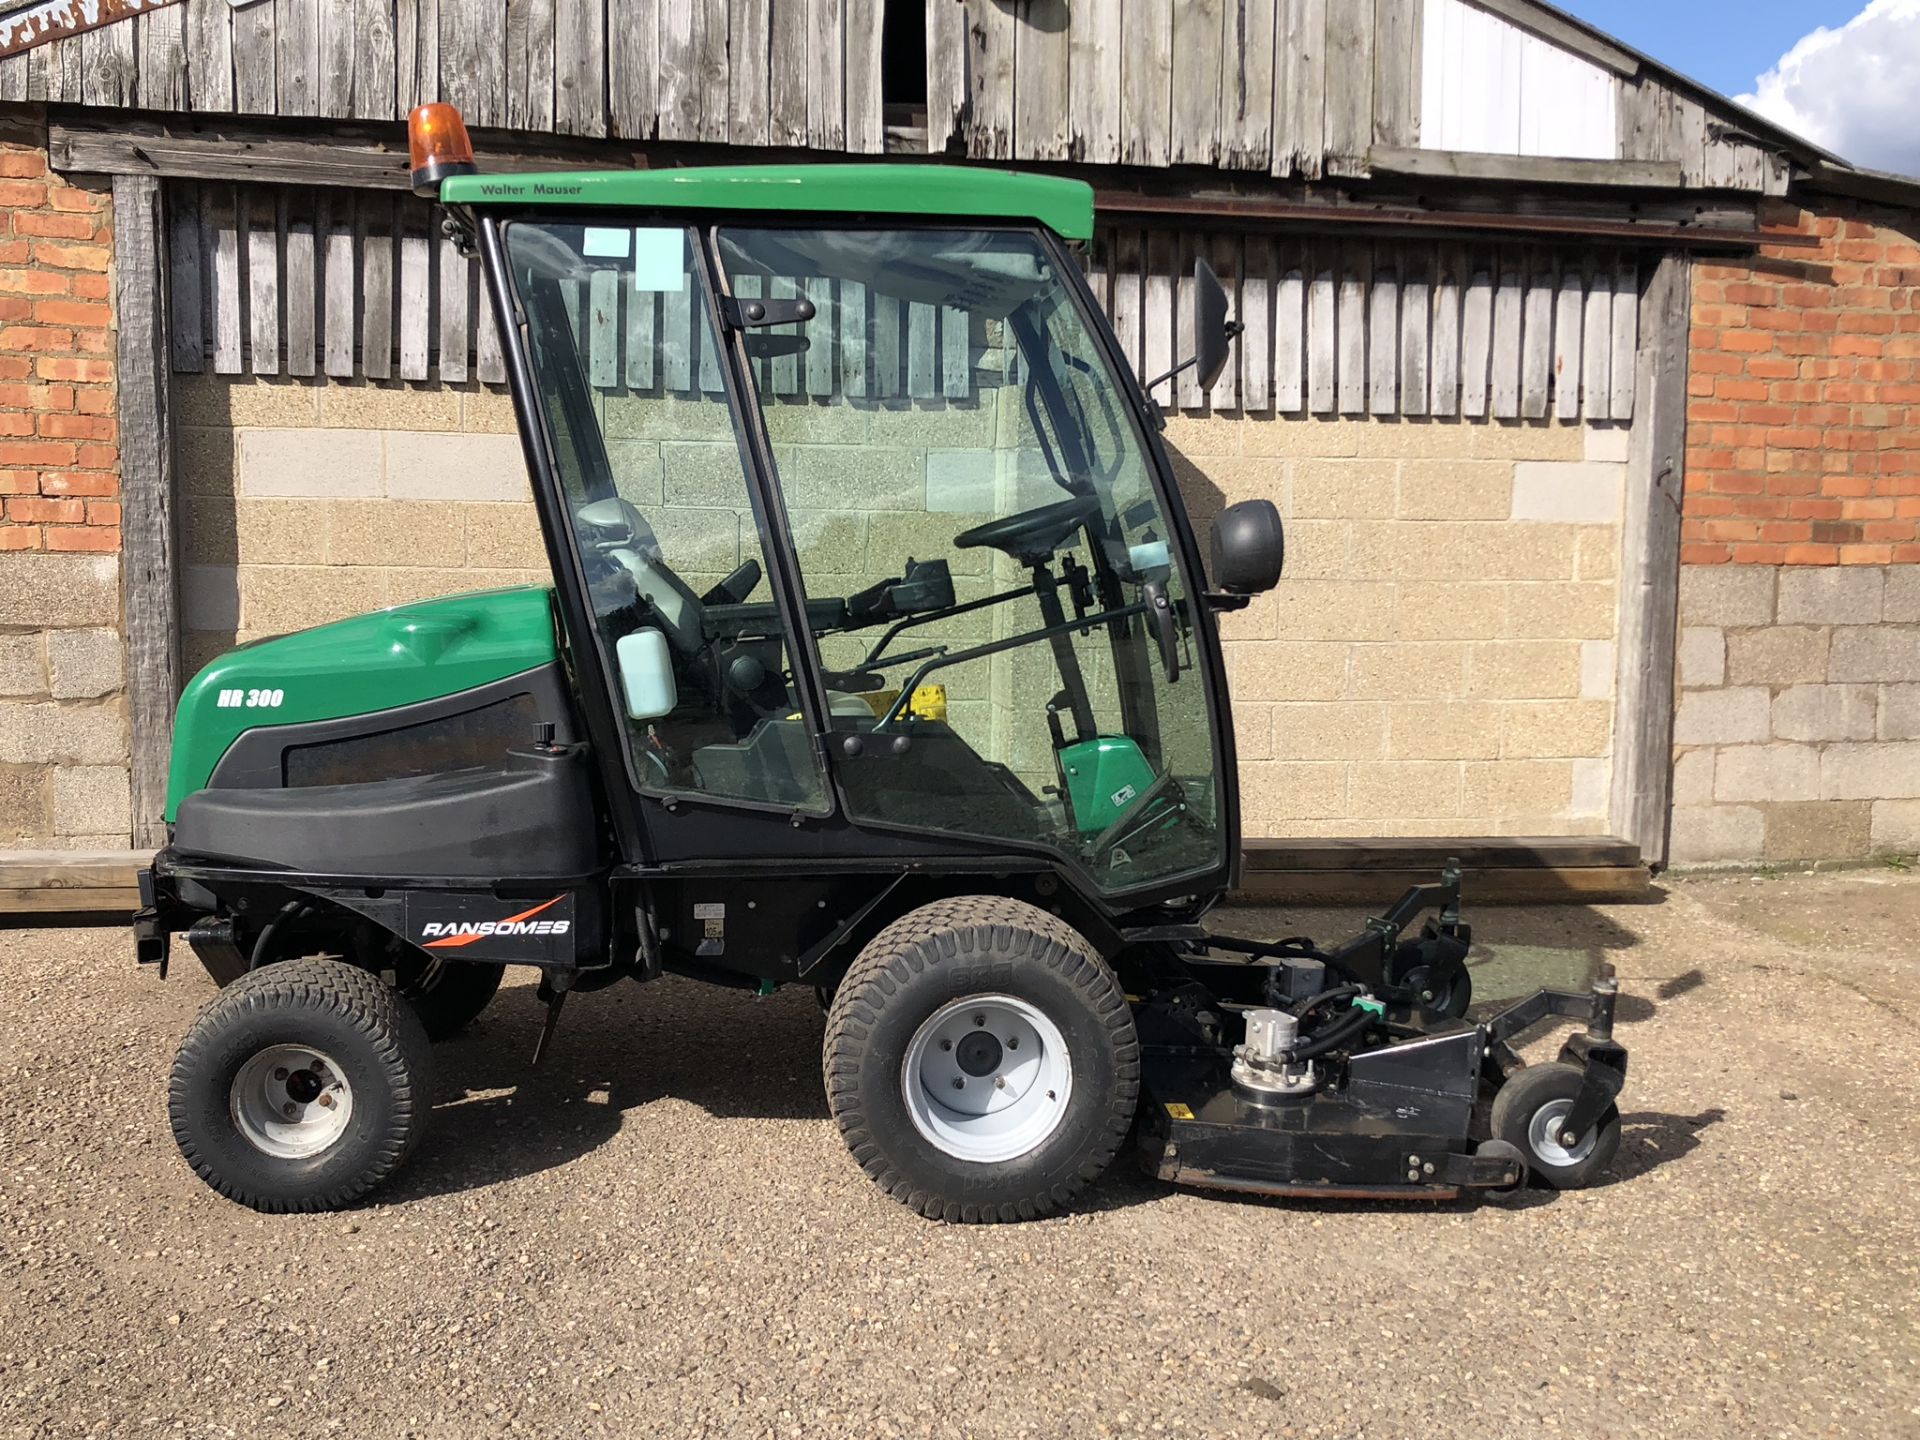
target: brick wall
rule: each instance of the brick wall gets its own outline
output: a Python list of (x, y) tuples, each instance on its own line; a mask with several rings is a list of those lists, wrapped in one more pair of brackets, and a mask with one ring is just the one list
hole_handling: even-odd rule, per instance
[(1779, 207), (1770, 222), (1818, 239), (1814, 249), (1767, 247), (1755, 261), (1696, 266), (1682, 566), (1672, 856), (1676, 863), (1831, 860), (1920, 849), (1920, 303), (1920, 234), (1911, 215), (1846, 204), (1817, 215)]
[(0, 848), (126, 848), (131, 832), (119, 613), (119, 520), (110, 262), (110, 196), (103, 190), (77, 187), (49, 174), (40, 144), (0, 137), (0, 796)]

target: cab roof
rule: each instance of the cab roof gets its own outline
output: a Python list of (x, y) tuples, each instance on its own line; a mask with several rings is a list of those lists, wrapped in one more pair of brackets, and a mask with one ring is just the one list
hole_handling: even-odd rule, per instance
[(885, 215), (984, 220), (1024, 220), (1038, 222), (1068, 240), (1090, 240), (1093, 227), (1093, 191), (1080, 181), (970, 167), (876, 163), (705, 167), (653, 170), (464, 175), (449, 178), (441, 185), (440, 200), (449, 205), (538, 205), (863, 216)]

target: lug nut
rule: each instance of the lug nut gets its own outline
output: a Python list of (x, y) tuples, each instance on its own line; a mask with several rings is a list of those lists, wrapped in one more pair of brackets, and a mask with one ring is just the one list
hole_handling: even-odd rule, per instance
[(953, 1048), (951, 1040), (947, 1039), (942, 1039), (939, 1043), (941, 1051), (949, 1051)]
[(273, 1079), (277, 1082), (285, 1082), (289, 1077), (289, 1072), (284, 1067), (276, 1068), (273, 1072)]
[(962, 1077), (955, 1077), (952, 1082), (953, 1088), (957, 1090), (964, 1089), (965, 1081)]
[(1010, 1050), (1017, 1049), (1019, 1042), (1017, 1037), (1010, 1037), (1005, 1041), (1006, 1048)]
[(995, 1087), (998, 1089), (1004, 1089), (1006, 1086), (1006, 1081), (1004, 1076), (1000, 1076), (995, 1078)]
[(335, 1102), (331, 1094), (323, 1094), (318, 1098), (318, 1103), (324, 1108), (332, 1108)]
[(973, 1017), (973, 1024), (977, 1027), (983, 1027), (986, 1022), (986, 1017), (982, 1014), (976, 1013)]
[(289, 1118), (293, 1118), (297, 1116), (299, 1108), (296, 1104), (288, 1103), (283, 1108), (283, 1114)]

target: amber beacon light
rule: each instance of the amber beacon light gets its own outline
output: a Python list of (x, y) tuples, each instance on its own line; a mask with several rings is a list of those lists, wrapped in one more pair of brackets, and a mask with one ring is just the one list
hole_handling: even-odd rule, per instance
[(435, 196), (442, 181), (451, 176), (477, 173), (472, 144), (462, 117), (456, 107), (447, 103), (426, 103), (413, 108), (409, 118), (409, 138), (412, 187), (416, 194), (431, 198)]

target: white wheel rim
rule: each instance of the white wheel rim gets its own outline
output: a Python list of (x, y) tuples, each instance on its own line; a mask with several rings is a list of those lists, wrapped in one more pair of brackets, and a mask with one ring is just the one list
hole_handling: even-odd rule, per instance
[(1568, 1099), (1549, 1101), (1536, 1111), (1529, 1125), (1529, 1144), (1540, 1160), (1555, 1167), (1576, 1165), (1592, 1153), (1598, 1137), (1598, 1127), (1592, 1129), (1571, 1147), (1564, 1145), (1561, 1140), (1564, 1118), (1572, 1109), (1572, 1101)]
[(260, 1050), (239, 1068), (230, 1090), (230, 1114), (241, 1135), (260, 1152), (278, 1159), (304, 1159), (319, 1154), (337, 1142), (349, 1127), (353, 1103), (352, 1090), (338, 1066), (325, 1053), (303, 1045), (279, 1044)]
[(948, 1157), (985, 1165), (1012, 1160), (1037, 1150), (1058, 1128), (1066, 1115), (1072, 1084), (1071, 1058), (1061, 1031), (1042, 1011), (1028, 1002), (1008, 995), (986, 994), (955, 1000), (940, 1008), (919, 1026), (908, 1045), (900, 1076), (909, 1117), (922, 1137)]

